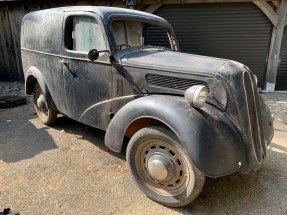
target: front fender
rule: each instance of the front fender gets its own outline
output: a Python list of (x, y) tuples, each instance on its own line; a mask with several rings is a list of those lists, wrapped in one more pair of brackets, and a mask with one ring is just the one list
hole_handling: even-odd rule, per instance
[(266, 145), (268, 145), (271, 141), (274, 135), (273, 120), (272, 115), (269, 108), (262, 97), (260, 95), (260, 103), (262, 119), (264, 137), (265, 139)]
[(210, 106), (206, 105), (202, 110), (193, 108), (181, 97), (153, 95), (140, 98), (130, 102), (118, 111), (112, 120), (107, 130), (105, 137), (105, 144), (112, 150), (118, 152), (121, 150), (124, 136), (126, 130), (131, 123), (137, 119), (142, 118), (151, 118), (159, 120), (167, 126), (176, 134), (187, 151), (194, 164), (205, 174), (212, 177), (217, 177), (232, 173), (240, 170), (240, 167), (246, 163), (242, 139), (238, 131), (228, 119), (220, 112)]

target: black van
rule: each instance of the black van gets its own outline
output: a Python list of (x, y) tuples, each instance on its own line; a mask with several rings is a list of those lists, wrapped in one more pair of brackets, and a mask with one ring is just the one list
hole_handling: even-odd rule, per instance
[[(170, 24), (166, 20), (151, 14), (133, 10), (108, 7), (90, 7), (67, 7), (44, 10), (30, 13), (23, 18), (21, 33), (21, 52), (26, 84), (26, 93), (34, 95), (35, 108), (39, 118), (44, 124), (49, 125), (55, 121), (59, 113), (88, 125), (106, 130), (105, 143), (112, 151), (119, 152), (125, 150), (123, 142), (128, 139), (126, 154), (130, 170), (141, 190), (151, 199), (167, 206), (177, 207), (186, 205), (193, 201), (200, 192), (204, 184), (205, 177), (220, 177), (236, 172), (246, 173), (258, 169), (266, 156), (266, 148), (273, 136), (273, 120), (269, 110), (257, 90), (257, 79), (247, 66), (230, 60), (181, 53), (176, 38)], [(156, 42), (152, 39), (156, 35), (161, 35), (162, 40)]]

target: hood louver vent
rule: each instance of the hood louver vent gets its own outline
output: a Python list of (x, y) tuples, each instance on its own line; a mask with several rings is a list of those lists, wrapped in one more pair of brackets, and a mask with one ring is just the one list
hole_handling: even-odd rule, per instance
[(146, 75), (146, 80), (148, 84), (159, 87), (163, 87), (172, 89), (181, 90), (185, 91), (186, 90), (190, 87), (194, 85), (205, 85), (208, 89), (209, 90), (208, 84), (206, 82), (198, 80), (185, 79), (167, 76), (164, 76), (149, 74)]

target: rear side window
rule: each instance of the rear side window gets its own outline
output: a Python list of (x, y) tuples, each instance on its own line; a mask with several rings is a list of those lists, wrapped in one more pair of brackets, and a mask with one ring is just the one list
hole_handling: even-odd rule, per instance
[(106, 50), (106, 46), (105, 41), (101, 27), (97, 20), (91, 17), (85, 16), (72, 16), (67, 19), (65, 29), (65, 38), (64, 36), (65, 47), (70, 50), (81, 52), (88, 52), (92, 49), (102, 50)]

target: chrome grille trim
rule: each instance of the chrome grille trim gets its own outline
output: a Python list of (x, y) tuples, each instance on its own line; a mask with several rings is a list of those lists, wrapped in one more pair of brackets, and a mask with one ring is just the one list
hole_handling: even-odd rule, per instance
[(259, 97), (257, 90), (257, 86), (256, 88), (252, 83), (252, 79), (249, 73), (248, 72), (244, 72), (244, 84), (246, 95), (246, 99), (248, 110), (249, 124), (249, 128), (251, 139), (253, 144), (253, 148), (255, 156), (258, 162), (261, 163), (266, 153), (265, 145), (264, 140), (262, 123), (261, 112)]

